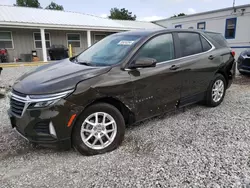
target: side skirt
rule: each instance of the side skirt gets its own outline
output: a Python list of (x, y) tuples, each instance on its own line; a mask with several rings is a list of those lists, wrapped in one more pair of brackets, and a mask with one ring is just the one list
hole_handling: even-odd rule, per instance
[(205, 94), (207, 93), (204, 92), (200, 93), (190, 96), (183, 98), (182, 97), (177, 107), (180, 108), (196, 103), (201, 101), (204, 100), (205, 96)]

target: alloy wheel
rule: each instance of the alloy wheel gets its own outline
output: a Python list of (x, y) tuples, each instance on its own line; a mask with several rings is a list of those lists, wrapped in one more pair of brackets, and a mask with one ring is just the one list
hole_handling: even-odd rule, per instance
[(99, 150), (103, 149), (110, 145), (114, 140), (116, 136), (117, 132), (117, 126), (115, 121), (113, 117), (110, 115), (104, 112), (95, 112), (88, 116), (84, 121), (81, 127), (81, 138), (82, 140), (88, 147), (92, 149)]
[(221, 80), (217, 80), (214, 84), (212, 88), (212, 97), (213, 101), (217, 103), (218, 102), (222, 99), (224, 92), (224, 82)]

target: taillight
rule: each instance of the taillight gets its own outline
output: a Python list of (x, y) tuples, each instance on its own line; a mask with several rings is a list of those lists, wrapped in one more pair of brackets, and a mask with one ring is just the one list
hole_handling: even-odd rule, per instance
[(231, 53), (234, 58), (235, 56), (235, 51), (232, 50)]

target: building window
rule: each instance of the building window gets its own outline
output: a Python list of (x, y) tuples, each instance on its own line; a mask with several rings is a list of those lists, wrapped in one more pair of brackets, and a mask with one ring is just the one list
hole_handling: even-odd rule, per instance
[(69, 33), (71, 34), (67, 34), (67, 43), (69, 47), (69, 45), (70, 43), (72, 47), (79, 48), (81, 47), (81, 38), (79, 33)]
[(182, 28), (182, 25), (175, 25), (175, 28)]
[(230, 18), (232, 19), (228, 19), (227, 18), (226, 23), (225, 38), (228, 39), (233, 39), (235, 38), (236, 30), (236, 26), (237, 18)]
[[(42, 49), (42, 47), (41, 34), (39, 32), (35, 32), (37, 33), (34, 33), (34, 44), (36, 49)], [(51, 46), (50, 33), (45, 33), (46, 48), (50, 48)]]
[(94, 37), (94, 43), (95, 43), (105, 38), (107, 36), (104, 34), (95, 34)]
[(13, 49), (13, 44), (12, 33), (8, 31), (0, 31), (0, 48)]
[(201, 23), (197, 23), (197, 29), (205, 30), (206, 28), (206, 22), (199, 22)]

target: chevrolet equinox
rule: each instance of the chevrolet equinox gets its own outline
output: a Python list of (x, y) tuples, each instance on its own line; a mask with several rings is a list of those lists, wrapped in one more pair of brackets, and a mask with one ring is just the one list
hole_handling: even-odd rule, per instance
[(114, 150), (120, 145), (124, 137), (126, 125), (131, 124), (176, 109), (181, 108), (194, 103), (201, 102), (211, 107), (216, 107), (222, 102), (227, 88), (229, 88), (235, 75), (235, 66), (234, 53), (231, 49), (222, 35), (218, 33), (204, 31), (177, 29), (165, 30), (152, 30), (124, 32), (111, 35), (100, 41), (76, 56), (39, 67), (34, 70), (23, 75), (14, 84), (10, 96), (10, 108), (8, 112), (12, 126), (20, 134), (32, 143), (50, 146), (56, 146), (62, 149), (68, 149), (73, 147), (82, 154), (87, 155), (99, 154)]

